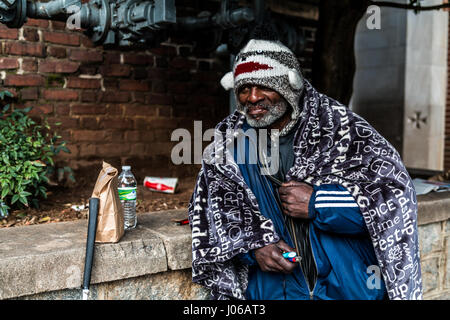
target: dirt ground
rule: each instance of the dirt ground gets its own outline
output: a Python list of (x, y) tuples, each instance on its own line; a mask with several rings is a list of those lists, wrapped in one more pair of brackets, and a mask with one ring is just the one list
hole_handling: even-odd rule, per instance
[[(49, 187), (47, 199), (42, 200), (40, 203), (41, 208), (37, 209), (31, 208), (23, 210), (17, 210), (10, 212), (9, 217), (5, 219), (0, 219), (0, 228), (14, 227), (38, 224), (87, 219), (88, 209), (81, 210), (77, 210), (71, 207), (76, 206), (87, 205), (95, 184), (92, 180), (79, 182), (76, 187), (65, 188), (61, 187)], [(155, 211), (187, 208), (195, 183), (195, 177), (185, 177), (179, 179), (178, 187), (175, 194), (169, 194), (150, 191), (142, 185), (138, 185), (137, 196), (137, 214)]]

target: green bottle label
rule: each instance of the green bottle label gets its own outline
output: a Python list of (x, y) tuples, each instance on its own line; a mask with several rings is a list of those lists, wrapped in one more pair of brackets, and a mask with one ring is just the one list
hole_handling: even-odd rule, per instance
[(137, 188), (135, 187), (127, 187), (123, 188), (118, 188), (119, 198), (121, 200), (136, 200), (137, 198), (137, 191), (136, 193)]

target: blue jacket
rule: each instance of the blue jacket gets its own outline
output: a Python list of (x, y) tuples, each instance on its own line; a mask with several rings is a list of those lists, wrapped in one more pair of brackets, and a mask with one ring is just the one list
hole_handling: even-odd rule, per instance
[[(250, 300), (273, 300), (286, 299), (290, 300), (317, 299), (338, 299), (379, 300), (387, 297), (384, 283), (380, 274), (374, 273), (377, 269), (377, 261), (371, 241), (359, 208), (347, 190), (340, 185), (323, 185), (315, 187), (309, 204), (310, 240), (317, 271), (317, 280), (313, 288), (308, 287), (300, 267), (291, 274), (287, 275), (279, 273), (261, 271), (252, 252), (240, 255), (240, 259), (249, 265), (249, 282), (245, 297)], [(278, 233), (284, 241), (293, 246), (282, 220), (282, 213), (277, 210), (271, 200), (273, 189), (271, 183), (263, 183), (260, 179), (268, 179), (258, 173), (252, 165), (240, 166), (241, 172), (257, 198), (262, 214), (271, 219), (274, 223)]]

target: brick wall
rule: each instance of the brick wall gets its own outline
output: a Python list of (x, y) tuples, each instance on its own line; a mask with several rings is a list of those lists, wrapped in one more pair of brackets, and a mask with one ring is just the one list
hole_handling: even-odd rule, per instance
[[(66, 141), (71, 152), (57, 157), (60, 163), (71, 166), (75, 171), (94, 166), (98, 169), (103, 159), (115, 165), (129, 164), (148, 175), (186, 175), (198, 172), (197, 166), (173, 166), (170, 160), (171, 148), (177, 143), (170, 141), (171, 132), (177, 128), (192, 129), (194, 120), (203, 120), (203, 130), (211, 128), (228, 114), (229, 95), (220, 86), (219, 81), (223, 74), (229, 70), (228, 59), (221, 60), (210, 55), (197, 55), (192, 52), (194, 46), (182, 39), (172, 39), (156, 48), (137, 51), (106, 49), (94, 46), (90, 39), (80, 32), (66, 31), (64, 23), (52, 21), (30, 19), (21, 29), (9, 29), (0, 24), (0, 63), (1, 87), (15, 93), (17, 107), (33, 106), (33, 113), (35, 117), (47, 116), (51, 124), (62, 123), (58, 130)], [(300, 58), (309, 76), (314, 32), (314, 25), (305, 24), (308, 41), (306, 53)]]
[[(445, 129), (444, 152), (444, 169), (445, 171), (450, 170), (450, 68), (447, 72), (447, 78), (448, 76), (447, 85), (447, 99), (445, 117)], [(449, 38), (448, 53), (448, 57), (447, 61), (448, 65), (448, 69), (450, 66), (450, 24), (449, 22), (448, 40)]]
[(65, 32), (63, 23), (31, 19), (20, 29), (9, 29), (0, 24), (1, 51), (0, 60), (2, 88), (12, 91), (17, 97), (16, 107), (33, 106), (33, 114), (37, 116), (46, 115), (51, 123), (62, 122), (59, 130), (72, 153), (61, 155), (60, 160), (74, 169), (99, 164), (104, 159), (118, 165), (126, 163), (155, 168), (166, 165), (170, 159), (170, 151), (174, 143), (170, 142), (170, 135), (173, 129), (180, 127), (192, 127), (193, 120), (205, 120), (210, 126), (227, 115), (228, 94), (217, 86), (223, 72), (220, 62), (207, 58), (198, 58), (190, 56), (192, 45), (169, 43), (143, 51), (132, 51), (104, 50), (93, 45), (89, 38), (78, 32)]

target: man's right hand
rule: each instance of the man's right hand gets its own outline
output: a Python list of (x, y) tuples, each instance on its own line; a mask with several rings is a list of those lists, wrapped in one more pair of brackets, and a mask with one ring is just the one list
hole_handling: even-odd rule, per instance
[(295, 249), (291, 248), (287, 243), (281, 240), (275, 244), (270, 244), (254, 251), (255, 258), (260, 267), (262, 271), (267, 272), (278, 272), (288, 274), (293, 272), (297, 265), (297, 263), (290, 262), (289, 260), (285, 259), (282, 255), (283, 252), (295, 251)]

